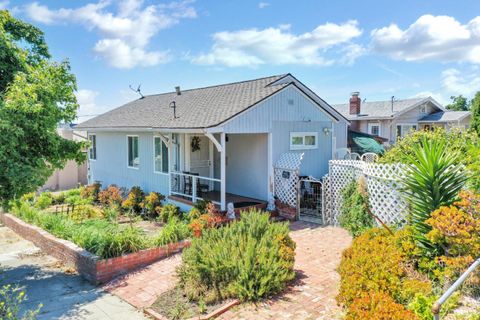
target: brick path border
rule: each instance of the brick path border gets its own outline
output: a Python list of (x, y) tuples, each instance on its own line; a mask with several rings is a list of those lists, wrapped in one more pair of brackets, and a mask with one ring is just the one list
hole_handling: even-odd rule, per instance
[(95, 284), (105, 283), (118, 276), (148, 265), (156, 261), (160, 260), (189, 246), (191, 241), (186, 240), (160, 247), (142, 250), (137, 252), (107, 259), (102, 259), (86, 250), (67, 240), (57, 238), (46, 231), (36, 226), (29, 224), (10, 214), (0, 214), (0, 220), (8, 227), (22, 237), (32, 242), (44, 251), (65, 263), (74, 267), (78, 272), (81, 275), (89, 281)]

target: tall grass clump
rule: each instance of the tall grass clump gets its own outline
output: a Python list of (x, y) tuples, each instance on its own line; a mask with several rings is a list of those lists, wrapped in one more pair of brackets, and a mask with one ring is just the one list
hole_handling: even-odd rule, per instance
[(232, 297), (238, 298), (243, 301), (254, 301), (274, 294), (285, 288), (286, 284), (295, 277), (294, 267), (295, 243), (290, 239), (288, 224), (271, 222), (268, 215), (255, 210), (251, 210), (243, 213), (240, 220), (222, 228), (205, 229), (200, 238), (194, 238), (190, 247), (183, 252), (183, 263), (179, 270), (180, 283), (185, 293), (189, 299), (209, 303)]
[(155, 237), (153, 241), (155, 246), (162, 246), (166, 245), (170, 243), (174, 243), (178, 242), (187, 238), (191, 235), (190, 229), (187, 224), (175, 217), (169, 219), (167, 224), (160, 230), (159, 234)]

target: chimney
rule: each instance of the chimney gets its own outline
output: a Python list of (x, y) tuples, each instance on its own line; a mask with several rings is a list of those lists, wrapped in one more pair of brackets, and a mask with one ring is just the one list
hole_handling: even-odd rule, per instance
[(361, 100), (359, 96), (360, 93), (358, 92), (352, 92), (351, 95), (349, 102), (350, 105), (349, 112), (352, 115), (356, 115), (360, 114), (361, 104)]
[(181, 93), (180, 86), (176, 86), (175, 88), (177, 95), (181, 95)]

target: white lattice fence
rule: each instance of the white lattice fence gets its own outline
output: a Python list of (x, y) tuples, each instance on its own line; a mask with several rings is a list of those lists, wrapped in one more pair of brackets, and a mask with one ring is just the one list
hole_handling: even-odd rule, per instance
[(324, 179), (325, 216), (327, 223), (337, 225), (342, 200), (341, 193), (345, 186), (354, 179), (357, 180), (362, 176), (366, 177), (367, 189), (372, 213), (388, 224), (404, 223), (407, 207), (407, 205), (400, 192), (400, 182), (404, 174), (404, 170), (401, 164), (386, 164), (368, 163), (358, 160), (331, 160), (329, 163), (329, 173)]

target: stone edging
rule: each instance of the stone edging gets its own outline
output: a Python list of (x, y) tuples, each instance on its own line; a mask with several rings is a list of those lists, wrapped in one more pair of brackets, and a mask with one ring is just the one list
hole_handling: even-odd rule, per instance
[[(240, 301), (236, 299), (234, 299), (234, 300), (224, 305), (206, 315), (202, 315), (197, 317), (194, 317), (187, 320), (207, 320), (215, 318), (229, 310), (240, 303)], [(167, 318), (150, 308), (146, 308), (145, 310), (144, 308), (144, 313), (153, 318), (156, 320), (168, 320)]]
[(160, 247), (142, 250), (137, 252), (107, 259), (102, 259), (86, 250), (67, 240), (57, 238), (46, 231), (36, 226), (31, 225), (12, 215), (6, 214), (0, 214), (0, 220), (8, 227), (22, 237), (32, 242), (44, 251), (65, 263), (73, 267), (86, 279), (95, 284), (105, 283), (116, 277), (152, 263), (180, 251), (185, 247), (190, 246), (190, 241), (186, 240)]

